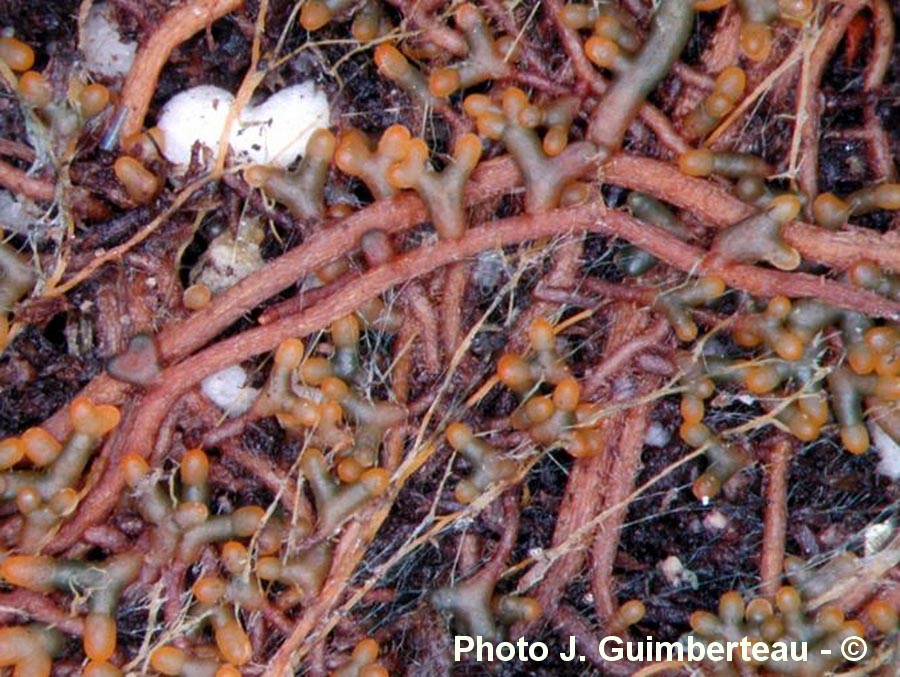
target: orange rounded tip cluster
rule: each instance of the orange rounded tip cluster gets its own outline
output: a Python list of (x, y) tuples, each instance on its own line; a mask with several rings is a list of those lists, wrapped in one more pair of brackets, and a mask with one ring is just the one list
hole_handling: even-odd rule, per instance
[(558, 15), (559, 20), (567, 27), (573, 30), (579, 30), (590, 25), (592, 19), (597, 14), (589, 4), (569, 3), (560, 8)]
[(542, 147), (546, 155), (550, 157), (554, 157), (558, 155), (565, 149), (568, 144), (568, 134), (567, 130), (561, 127), (553, 127), (547, 131), (542, 141)]
[(265, 187), (273, 176), (280, 172), (277, 168), (264, 165), (253, 165), (244, 170), (243, 175), (244, 180), (250, 187), (259, 189)]
[(32, 48), (25, 43), (15, 38), (9, 37), (2, 37), (0, 40), (0, 60), (4, 61), (10, 69), (16, 72), (22, 72), (27, 71), (33, 67), (35, 60), (35, 54)]
[(830, 605), (824, 607), (817, 612), (815, 620), (817, 626), (826, 633), (833, 633), (839, 630), (843, 625), (845, 621), (845, 616), (843, 611), (837, 606)]
[(405, 152), (406, 146), (411, 138), (411, 134), (408, 128), (401, 124), (395, 124), (388, 127), (383, 133), (378, 144), (378, 153), (385, 155), (393, 159), (400, 159)]
[(123, 673), (119, 668), (108, 662), (89, 661), (85, 666), (82, 672), (82, 677), (120, 677)]
[(370, 161), (372, 154), (368, 139), (364, 133), (357, 129), (349, 129), (341, 135), (334, 157), (335, 163), (342, 172), (351, 176), (358, 176), (361, 168)]
[(806, 442), (817, 439), (822, 428), (828, 420), (829, 414), (828, 401), (823, 395), (801, 398), (796, 409), (790, 408), (786, 410), (786, 423), (792, 434), (800, 440)]
[(293, 369), (299, 366), (303, 359), (304, 353), (304, 345), (300, 339), (290, 338), (282, 342), (279, 346), (275, 355), (275, 363), (278, 368), (285, 369)]
[(344, 400), (350, 394), (350, 388), (342, 379), (332, 376), (328, 376), (322, 382), (320, 387), (323, 395), (326, 399), (338, 403)]
[(773, 40), (771, 28), (766, 24), (753, 22), (749, 22), (742, 25), (739, 39), (741, 48), (744, 54), (750, 59), (757, 62), (763, 61), (767, 59), (771, 51)]
[(853, 264), (847, 271), (848, 276), (852, 283), (857, 286), (868, 289), (876, 289), (883, 279), (883, 274), (880, 268), (871, 261), (862, 260)]
[(393, 188), (402, 189), (413, 188), (418, 182), (425, 170), (429, 153), (428, 146), (422, 138), (411, 138), (406, 141), (402, 153), (402, 160), (388, 167), (385, 175), (388, 182)]
[(472, 502), (481, 495), (481, 492), (476, 485), (468, 480), (462, 480), (453, 491), (453, 497), (460, 503), (467, 505)]
[(408, 73), (411, 67), (406, 57), (395, 47), (387, 43), (381, 43), (375, 50), (373, 57), (379, 71), (386, 77), (393, 80), (401, 78)]
[(776, 592), (775, 599), (775, 606), (783, 613), (790, 614), (798, 612), (802, 609), (802, 600), (799, 591), (795, 588), (791, 586), (783, 586)]
[[(503, 110), (496, 105), (488, 96), (481, 94), (473, 94), (466, 97), (463, 102), (463, 107), (467, 115), (475, 119), (479, 134), (494, 140), (500, 139), (507, 125), (507, 119), (504, 115)], [(508, 88), (508, 91), (515, 88)]]
[(566, 378), (559, 383), (554, 390), (552, 398), (552, 402), (555, 408), (565, 412), (574, 412), (578, 406), (580, 401), (580, 386), (577, 380), (573, 378)]
[(85, 619), (83, 639), (83, 645), (85, 653), (90, 660), (98, 662), (105, 662), (112, 656), (116, 648), (117, 630), (115, 619), (108, 614), (96, 613), (89, 613)]
[(804, 23), (811, 15), (814, 8), (813, 0), (779, 0), (779, 11), (782, 19), (794, 23)]
[(451, 95), (462, 86), (461, 77), (458, 69), (454, 67), (445, 67), (437, 69), (429, 75), (429, 90), (435, 97), (446, 97)]
[(718, 610), (720, 619), (729, 624), (737, 624), (743, 620), (745, 612), (745, 607), (743, 598), (741, 594), (734, 590), (724, 592), (720, 597)]
[(708, 427), (699, 421), (684, 421), (680, 427), (679, 434), (683, 441), (693, 447), (699, 447), (706, 443), (711, 438), (711, 432)]
[(351, 456), (340, 460), (337, 465), (336, 469), (336, 473), (341, 482), (346, 483), (353, 483), (359, 480), (366, 468), (355, 458)]
[(52, 102), (53, 98), (53, 89), (50, 83), (41, 73), (34, 71), (27, 71), (20, 76), (19, 85), (19, 90), (22, 97), (25, 102), (30, 105), (37, 108), (43, 108)]
[(202, 283), (196, 283), (185, 289), (182, 296), (182, 302), (187, 309), (193, 311), (197, 311), (207, 307), (211, 300), (212, 293), (208, 286)]
[(250, 562), (250, 554), (245, 545), (236, 541), (227, 541), (222, 548), (222, 562), (226, 569), (231, 573), (238, 573), (246, 569)]
[(234, 511), (231, 516), (231, 522), (236, 536), (241, 537), (249, 537), (255, 534), (266, 513), (260, 506), (245, 506)]
[(81, 114), (87, 118), (93, 117), (100, 113), (108, 104), (110, 99), (110, 91), (104, 86), (97, 83), (92, 83), (84, 88), (80, 93), (78, 97), (78, 101)]
[[(581, 181), (574, 181), (567, 184), (563, 189), (560, 199), (560, 206), (564, 208), (573, 206), (587, 202), (590, 198), (592, 193), (592, 188), (591, 184)], [(544, 149), (548, 156), (553, 156), (553, 153), (545, 147)], [(548, 138), (554, 130), (551, 130), (545, 137), (544, 142), (546, 143)]]
[(405, 155), (408, 143), (411, 137), (409, 130), (404, 125), (396, 124), (389, 127), (383, 132), (378, 144), (377, 150), (374, 154), (368, 138), (362, 131), (355, 129), (348, 130), (342, 134), (334, 154), (335, 163), (342, 172), (351, 176), (362, 176), (375, 159), (376, 154), (390, 161), (399, 160)]
[(188, 660), (188, 655), (183, 651), (175, 647), (167, 646), (155, 648), (150, 655), (150, 664), (153, 669), (165, 675), (176, 676), (181, 674), (184, 667)]
[(16, 507), (20, 513), (27, 515), (31, 513), (41, 505), (42, 499), (38, 491), (33, 487), (25, 487), (20, 489), (16, 496)]
[(369, 13), (362, 11), (356, 14), (351, 26), (351, 34), (356, 41), (362, 44), (368, 43), (374, 41), (379, 35), (382, 24), (381, 17), (376, 13)]
[(303, 28), (308, 31), (318, 30), (327, 24), (331, 20), (333, 16), (331, 11), (326, 4), (320, 0), (310, 0), (302, 6), (300, 17), (300, 23)]
[(594, 22), (593, 31), (596, 36), (604, 37), (617, 42), (623, 30), (623, 24), (615, 17), (608, 14), (603, 14)]
[(472, 429), (468, 426), (459, 422), (454, 422), (449, 425), (445, 432), (445, 436), (451, 447), (458, 451), (471, 442), (474, 438)]
[(122, 459), (121, 464), (123, 475), (127, 484), (134, 489), (150, 472), (150, 468), (146, 460), (138, 454), (131, 453), (127, 455)]
[(388, 671), (382, 666), (376, 662), (378, 657), (379, 647), (376, 641), (370, 637), (359, 642), (354, 649), (349, 660), (342, 666), (330, 673), (330, 677), (387, 677)]
[(646, 613), (646, 606), (641, 600), (629, 600), (620, 606), (615, 613), (615, 618), (625, 627), (637, 624), (643, 619)]
[(723, 118), (733, 107), (733, 103), (724, 95), (713, 91), (704, 101), (702, 105), (708, 114), (717, 120)]
[(900, 209), (900, 183), (886, 183), (878, 185), (875, 189), (875, 197), (874, 195), (875, 204), (878, 209), (891, 210), (895, 211)]
[(333, 375), (333, 368), (330, 362), (325, 357), (311, 356), (304, 360), (300, 368), (300, 376), (304, 383), (314, 386), (319, 386), (327, 378)]
[[(772, 299), (764, 315), (753, 315), (741, 317), (734, 325), (732, 333), (733, 340), (742, 347), (753, 348), (767, 342), (780, 358), (789, 361), (796, 361), (802, 358), (805, 350), (805, 343), (802, 338), (790, 330), (784, 328), (780, 325), (788, 316), (792, 306), (790, 300), (783, 296), (779, 296)], [(765, 368), (770, 370), (775, 368), (766, 364)], [(763, 378), (761, 371), (758, 378)]]
[(55, 560), (49, 556), (26, 555), (9, 555), (0, 565), (0, 576), (12, 585), (39, 592), (51, 592), (54, 588), (53, 580), (56, 564)]
[(841, 427), (840, 432), (840, 437), (845, 448), (851, 453), (855, 455), (860, 455), (866, 452), (870, 445), (870, 440), (868, 431), (865, 424), (859, 423)]
[(678, 164), (681, 172), (690, 176), (701, 177), (708, 176), (713, 173), (715, 161), (713, 152), (707, 149), (693, 149), (685, 152), (679, 158)]
[(775, 389), (782, 381), (777, 369), (770, 365), (762, 365), (760, 366), (753, 366), (748, 368), (745, 375), (745, 384), (750, 392), (756, 394), (763, 394), (768, 393)]
[(767, 208), (767, 215), (779, 224), (785, 224), (796, 218), (802, 206), (801, 202), (798, 196), (788, 194), (775, 197), (769, 204)]
[(219, 601), (224, 595), (227, 588), (227, 584), (222, 578), (215, 576), (206, 576), (197, 580), (192, 587), (192, 593), (200, 604), (213, 604)]
[(0, 441), (0, 470), (5, 470), (12, 467), (25, 457), (26, 451), (26, 446), (25, 442), (18, 438), (8, 438)]
[(759, 624), (763, 622), (774, 615), (774, 610), (770, 601), (762, 597), (753, 599), (746, 604), (745, 614), (745, 618), (752, 623)]
[(357, 661), (361, 662), (370, 663), (374, 662), (377, 658), (379, 651), (379, 646), (376, 640), (370, 638), (366, 638), (359, 642), (355, 647), (352, 653), (352, 658)]
[(697, 281), (696, 286), (699, 292), (710, 300), (724, 294), (727, 287), (725, 280), (721, 277), (717, 276), (705, 276)]
[(510, 354), (505, 354), (499, 359), (497, 365), (497, 374), (500, 381), (505, 385), (511, 389), (518, 392), (529, 388), (533, 382), (533, 378), (529, 364), (518, 355)]
[(137, 160), (129, 156), (120, 156), (114, 164), (114, 173), (130, 198), (138, 204), (145, 204), (150, 202), (155, 196), (161, 187), (161, 182), (155, 174), (146, 168)]
[[(848, 361), (852, 369), (857, 373), (863, 375), (874, 372), (880, 376), (889, 379), (900, 375), (900, 332), (894, 327), (882, 326), (869, 328), (864, 335), (862, 342), (853, 344), (848, 350)], [(883, 385), (879, 386), (889, 394), (893, 388), (890, 380), (882, 379)], [(889, 395), (888, 399), (895, 399)]]
[(823, 227), (834, 229), (839, 227), (846, 223), (851, 213), (850, 206), (844, 201), (832, 193), (820, 193), (813, 202), (813, 212), (816, 222)]
[[(0, 628), (0, 668), (14, 667), (12, 673), (13, 677), (49, 677), (53, 667), (53, 662), (38, 632), (29, 627), (13, 626)], [(4, 670), (4, 675), (9, 671)]]
[(198, 485), (203, 484), (207, 481), (209, 470), (209, 459), (206, 453), (200, 449), (192, 449), (186, 451), (182, 459), (180, 470), (180, 475), (182, 482), (188, 485)]
[(160, 157), (160, 152), (165, 149), (165, 134), (159, 127), (153, 127), (142, 132), (138, 132), (127, 136), (122, 140), (122, 148), (128, 153), (133, 156), (147, 159)]
[(282, 427), (290, 430), (306, 428), (312, 428), (320, 425), (322, 418), (322, 406), (317, 406), (316, 403), (306, 400), (302, 400), (298, 405), (293, 407), (292, 411), (288, 412), (280, 412), (276, 413), (276, 418)]
[(366, 488), (368, 494), (374, 497), (382, 494), (388, 487), (390, 483), (390, 474), (383, 468), (371, 468), (362, 473), (357, 481)]
[(620, 70), (627, 64), (620, 48), (612, 39), (598, 35), (594, 35), (585, 42), (584, 49), (586, 55), (591, 62), (603, 68), (615, 71)]
[(701, 422), (705, 414), (705, 405), (703, 399), (690, 394), (686, 394), (681, 398), (680, 408), (684, 424), (693, 424)]
[(550, 419), (554, 412), (555, 408), (552, 398), (547, 396), (539, 395), (530, 398), (525, 403), (518, 411), (514, 413), (512, 422), (515, 428), (525, 429), (541, 424)]
[(720, 493), (722, 486), (721, 482), (717, 477), (710, 473), (706, 472), (695, 480), (692, 486), (692, 493), (698, 500), (703, 501), (707, 500), (716, 496)]
[(880, 632), (885, 634), (893, 632), (897, 630), (900, 623), (898, 616), (900, 612), (897, 607), (887, 600), (881, 599), (869, 603), (866, 608), (866, 614), (873, 627)]
[(476, 134), (470, 133), (466, 133), (459, 136), (455, 142), (454, 146), (453, 157), (456, 166), (465, 170), (470, 171), (476, 167), (481, 157), (483, 149), (482, 143), (480, 139)]
[(323, 160), (330, 160), (334, 154), (337, 143), (337, 139), (333, 133), (327, 129), (322, 128), (315, 131), (310, 137), (307, 143), (305, 154), (307, 156)]
[(694, 611), (689, 618), (689, 624), (694, 631), (705, 636), (711, 636), (716, 634), (721, 627), (721, 623), (719, 619), (715, 614), (705, 611)]
[(198, 501), (183, 501), (176, 506), (174, 517), (175, 521), (181, 529), (188, 529), (204, 523), (209, 517), (209, 509), (206, 504)]
[(552, 324), (543, 318), (538, 318), (533, 321), (529, 329), (529, 338), (532, 348), (536, 351), (549, 351), (555, 349), (556, 341), (555, 331)]
[(510, 595), (503, 595), (495, 599), (493, 606), (493, 610), (500, 620), (505, 624), (513, 624), (519, 622), (529, 622), (534, 621), (540, 618), (543, 612), (542, 606), (536, 599), (529, 597)]
[(746, 75), (744, 70), (736, 66), (729, 66), (722, 71), (716, 78), (713, 91), (724, 97), (733, 104), (735, 102), (743, 96), (746, 86)]
[(76, 432), (95, 438), (100, 438), (117, 426), (120, 420), (120, 413), (117, 407), (110, 405), (95, 405), (85, 397), (77, 397), (69, 404), (69, 416)]

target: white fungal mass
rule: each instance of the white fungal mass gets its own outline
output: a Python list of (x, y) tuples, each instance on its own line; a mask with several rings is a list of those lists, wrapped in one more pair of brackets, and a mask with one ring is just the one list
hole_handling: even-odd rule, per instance
[[(229, 141), (236, 162), (288, 166), (301, 156), (312, 133), (329, 125), (330, 111), (325, 93), (316, 89), (311, 81), (280, 90), (257, 106), (246, 106), (232, 125)], [(164, 134), (164, 155), (173, 164), (183, 166), (189, 164), (194, 143), (197, 142), (216, 153), (235, 97), (227, 91), (214, 86), (202, 85), (181, 92), (165, 104), (159, 117), (158, 126)]]

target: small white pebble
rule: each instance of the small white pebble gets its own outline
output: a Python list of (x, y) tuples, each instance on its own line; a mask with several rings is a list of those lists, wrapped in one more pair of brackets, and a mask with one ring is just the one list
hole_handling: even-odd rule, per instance
[(712, 510), (705, 516), (703, 523), (706, 528), (711, 531), (719, 531), (725, 528), (728, 524), (728, 519), (720, 510)]
[(660, 448), (665, 446), (670, 440), (672, 436), (671, 431), (658, 422), (654, 421), (648, 428), (645, 437), (644, 443), (651, 447)]
[(873, 444), (880, 457), (880, 461), (876, 468), (878, 473), (887, 477), (893, 481), (900, 479), (900, 446), (876, 423), (869, 421), (868, 426)]
[(684, 569), (683, 565), (678, 557), (673, 555), (668, 557), (656, 566), (668, 583), (672, 586), (676, 586), (680, 582)]
[(528, 552), (528, 556), (537, 561), (543, 560), (544, 556), (544, 552), (543, 548), (539, 547), (533, 547)]
[(867, 558), (881, 551), (887, 544), (895, 531), (891, 524), (887, 522), (883, 522), (870, 525), (864, 531), (864, 553)]
[(220, 408), (227, 412), (231, 416), (237, 416), (248, 410), (258, 394), (256, 389), (249, 387), (243, 387), (247, 379), (247, 375), (244, 369), (236, 364), (211, 375), (202, 381), (201, 388), (204, 395)]
[(118, 27), (111, 17), (111, 9), (105, 2), (93, 5), (84, 25), (84, 42), (82, 46), (86, 68), (93, 73), (108, 77), (117, 77), (127, 74), (135, 58), (137, 47), (136, 43), (123, 40)]
[(672, 555), (657, 564), (657, 568), (671, 587), (679, 587), (686, 584), (695, 590), (698, 586), (698, 576), (692, 571), (685, 568), (678, 557)]
[(499, 252), (493, 250), (482, 253), (477, 257), (475, 267), (473, 273), (473, 280), (477, 286), (483, 290), (487, 290), (495, 288), (498, 284), (504, 269), (504, 260), (503, 255)]

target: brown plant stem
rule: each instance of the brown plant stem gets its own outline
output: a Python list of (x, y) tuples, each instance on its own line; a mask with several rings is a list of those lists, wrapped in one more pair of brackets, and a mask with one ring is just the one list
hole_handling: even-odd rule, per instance
[(794, 452), (793, 439), (781, 433), (769, 449), (769, 461), (765, 469), (765, 505), (763, 525), (763, 537), (760, 564), (761, 594), (774, 602), (776, 592), (781, 586), (785, 552), (785, 541), (787, 530), (787, 494), (790, 463)]
[[(5, 162), (0, 161), (0, 185), (8, 189), (13, 193), (35, 201), (46, 202), (54, 202), (58, 196), (55, 183), (28, 176), (25, 172)], [(75, 213), (91, 219), (100, 219), (108, 216), (108, 209), (102, 202), (90, 196), (81, 188), (73, 188), (71, 194), (67, 196)]]
[(820, 131), (821, 102), (815, 93), (819, 90), (829, 60), (843, 37), (850, 22), (867, 5), (863, 0), (847, 0), (839, 4), (839, 9), (825, 21), (808, 62), (803, 64), (801, 75), (801, 87), (806, 87), (811, 95), (797, 99), (803, 105), (795, 112), (799, 130), (801, 147), (796, 179), (800, 190), (811, 200), (818, 194), (818, 142)]

